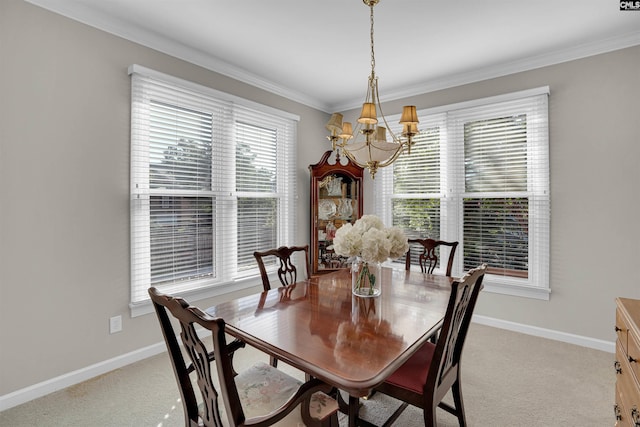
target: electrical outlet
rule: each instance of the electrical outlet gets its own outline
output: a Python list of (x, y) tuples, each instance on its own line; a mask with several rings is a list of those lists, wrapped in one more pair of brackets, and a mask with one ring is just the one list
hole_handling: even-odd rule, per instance
[(122, 331), (122, 317), (123, 316), (119, 315), (110, 318), (110, 323), (109, 321), (110, 329), (110, 334), (116, 333)]

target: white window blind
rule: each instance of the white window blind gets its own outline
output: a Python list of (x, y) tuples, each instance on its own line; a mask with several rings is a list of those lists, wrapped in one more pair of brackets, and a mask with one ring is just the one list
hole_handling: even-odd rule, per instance
[(167, 292), (178, 293), (225, 285), (242, 278), (259, 275), (253, 255), (254, 251), (290, 244), (295, 231), (295, 159), (296, 121), (294, 116), (134, 65), (130, 71), (132, 80), (131, 207), (132, 229), (132, 306), (148, 303), (147, 288), (155, 286)]
[[(403, 155), (394, 164), (391, 173), (381, 174), (378, 179), (384, 182), (390, 194), (379, 200), (377, 204), (389, 214), (385, 217), (386, 222), (402, 228), (409, 238), (423, 238), (427, 236), (439, 240), (442, 214), (445, 209), (442, 205), (443, 199), (443, 188), (446, 188), (446, 174), (442, 174), (442, 163), (446, 155), (441, 148), (441, 141), (446, 133), (446, 123), (443, 115), (436, 115), (422, 121), (420, 134), (416, 136), (414, 145), (411, 150), (411, 156)], [(417, 259), (421, 252), (420, 247), (411, 247), (412, 264), (417, 265)], [(404, 264), (404, 257), (396, 261)]]
[(380, 174), (381, 182), (376, 182), (379, 213), (403, 228), (410, 237), (432, 238), (460, 242), (454, 265), (454, 276), (483, 263), (488, 263), (486, 286), (499, 292), (548, 299), (549, 239), (550, 207), (549, 202), (548, 89), (542, 88), (524, 96), (517, 94), (490, 100), (481, 100), (468, 107), (459, 105), (438, 109), (437, 113), (420, 111), (421, 131), (410, 156), (404, 156)]

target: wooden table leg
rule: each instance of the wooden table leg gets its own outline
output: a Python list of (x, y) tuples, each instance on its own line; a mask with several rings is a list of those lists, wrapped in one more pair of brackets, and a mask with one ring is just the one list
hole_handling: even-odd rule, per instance
[(361, 404), (360, 398), (349, 395), (348, 404), (342, 397), (342, 395), (339, 391), (336, 396), (340, 407), (341, 412), (348, 414), (348, 427), (379, 427), (374, 424), (359, 417), (359, 412)]
[(357, 427), (359, 407), (359, 398), (349, 395), (348, 416), (348, 427)]
[(349, 397), (348, 410), (348, 426), (351, 427), (378, 427), (378, 426), (370, 422), (359, 417), (359, 412), (361, 404), (359, 397), (354, 397), (350, 395)]

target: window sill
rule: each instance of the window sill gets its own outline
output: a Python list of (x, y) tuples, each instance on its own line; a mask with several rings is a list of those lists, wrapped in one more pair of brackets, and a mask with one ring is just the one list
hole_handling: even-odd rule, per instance
[(499, 294), (515, 296), (536, 299), (549, 301), (551, 291), (550, 289), (541, 287), (509, 284), (492, 281), (490, 277), (485, 276), (483, 292), (495, 293)]
[[(226, 283), (219, 283), (215, 285), (201, 288), (190, 291), (180, 292), (175, 293), (174, 295), (183, 297), (190, 303), (209, 298), (218, 297), (235, 292), (245, 291), (250, 289), (255, 288), (255, 292), (250, 292), (253, 293), (262, 291), (262, 284), (259, 276), (253, 276)], [(136, 304), (129, 304), (131, 316), (132, 318), (155, 312), (150, 299), (144, 301)]]

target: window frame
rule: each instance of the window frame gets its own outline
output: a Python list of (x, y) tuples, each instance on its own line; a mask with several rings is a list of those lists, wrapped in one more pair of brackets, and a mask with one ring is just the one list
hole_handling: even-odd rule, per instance
[[(278, 214), (276, 229), (277, 246), (290, 245), (296, 233), (296, 163), (297, 125), (299, 116), (235, 96), (134, 64), (128, 70), (132, 80), (131, 113), (131, 289), (130, 309), (132, 317), (150, 313), (153, 309), (146, 291), (151, 286), (151, 236), (150, 201), (153, 196), (171, 195), (187, 198), (190, 194), (211, 199), (214, 211), (212, 222), (213, 254), (212, 258), (214, 274), (210, 277), (166, 285), (165, 290), (174, 294), (184, 296), (194, 301), (243, 290), (259, 284), (260, 275), (258, 267), (239, 269), (237, 259), (238, 231), (238, 200), (242, 198), (275, 198)], [(171, 106), (179, 108), (195, 108), (188, 102), (201, 97), (205, 111), (210, 104), (220, 108), (221, 119), (212, 116), (214, 131), (212, 138), (211, 190), (181, 191), (150, 188), (149, 179), (150, 164), (149, 105), (159, 86), (162, 92), (171, 94), (175, 91), (177, 101)], [(274, 191), (260, 192), (236, 191), (236, 125), (240, 122), (262, 127), (266, 123), (277, 129), (276, 146), (272, 149), (276, 171)]]
[[(440, 239), (450, 241), (459, 241), (452, 274), (459, 277), (463, 272), (464, 239), (463, 204), (465, 197), (482, 194), (486, 198), (488, 193), (465, 193), (464, 158), (464, 134), (455, 124), (459, 117), (480, 117), (487, 114), (489, 118), (494, 106), (531, 99), (533, 104), (537, 102), (538, 106), (527, 110), (527, 114), (536, 113), (536, 134), (531, 136), (527, 133), (527, 195), (530, 205), (528, 211), (529, 224), (528, 247), (528, 279), (487, 273), (483, 282), (485, 290), (489, 292), (547, 300), (550, 294), (549, 273), (550, 222), (548, 104), (549, 86), (418, 111), (423, 130), (436, 122), (441, 126), (440, 177), (440, 216), (441, 222)], [(391, 200), (396, 197), (393, 193), (393, 165), (380, 170), (373, 183), (375, 192), (374, 210), (387, 223), (392, 224)], [(399, 120), (398, 116), (389, 118), (389, 122)], [(508, 197), (504, 193), (499, 198)], [(530, 156), (536, 150), (536, 156)]]

